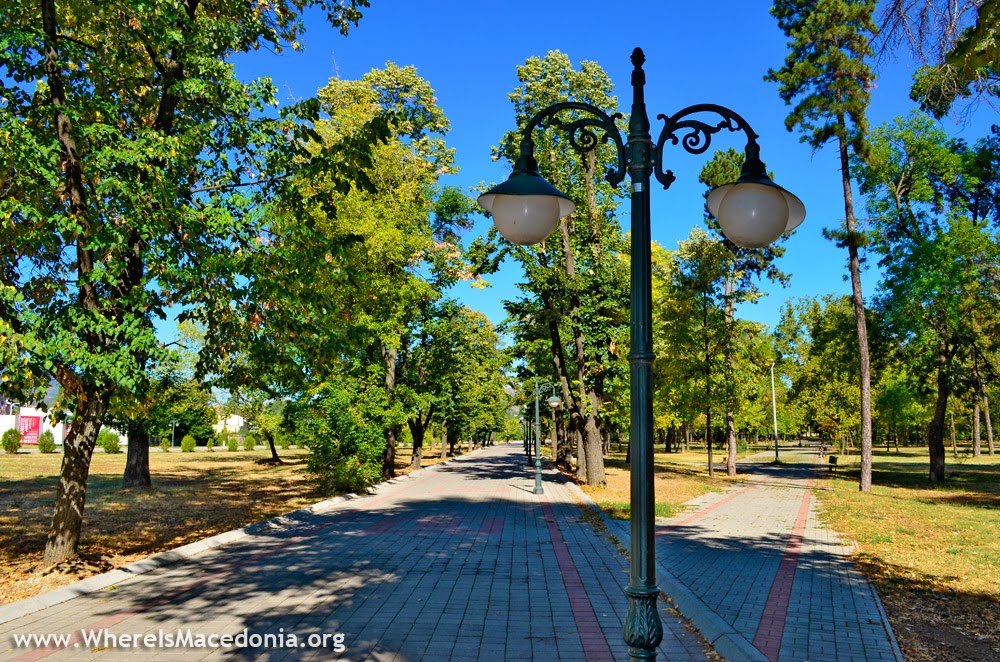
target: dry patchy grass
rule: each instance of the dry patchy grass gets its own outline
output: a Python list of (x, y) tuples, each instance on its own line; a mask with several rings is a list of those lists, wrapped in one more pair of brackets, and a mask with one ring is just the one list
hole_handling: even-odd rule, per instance
[[(708, 477), (705, 456), (694, 452), (684, 453), (656, 453), (654, 457), (654, 488), (657, 517), (669, 517), (677, 514), (682, 504), (707, 492), (721, 490), (731, 484), (731, 480), (724, 476)], [(625, 462), (625, 453), (612, 453), (605, 461), (606, 482), (604, 486), (580, 486), (609, 516), (620, 519), (628, 519), (630, 496), (630, 472)]]
[[(316, 492), (305, 471), (305, 449), (279, 450), (283, 465), (264, 465), (257, 462), (270, 457), (270, 451), (259, 448), (255, 452), (199, 451), (192, 453), (149, 451), (153, 487), (148, 490), (123, 490), (120, 485), (127, 455), (107, 455), (99, 451), (93, 455), (79, 558), (48, 571), (39, 568), (51, 517), (62, 454), (0, 454), (0, 604), (7, 604), (135, 561), (147, 556), (298, 509), (324, 498)], [(395, 459), (398, 474), (410, 472), (411, 449), (399, 448)], [(425, 450), (421, 466), (441, 462), (440, 450)]]
[(830, 491), (818, 491), (824, 505), (823, 516), (832, 528), (857, 542), (856, 560), (861, 570), (875, 582), (907, 660), (1000, 660), (1000, 554), (1000, 458), (967, 458), (958, 462), (949, 457), (948, 480), (943, 486), (928, 485), (926, 450), (897, 453), (876, 452), (872, 494), (858, 493), (856, 458), (841, 459), (847, 470), (822, 482)]

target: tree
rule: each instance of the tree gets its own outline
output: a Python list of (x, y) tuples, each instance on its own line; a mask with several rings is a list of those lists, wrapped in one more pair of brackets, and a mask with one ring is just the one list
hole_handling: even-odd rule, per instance
[[(601, 423), (601, 411), (608, 377), (616, 370), (625, 370), (621, 349), (627, 334), (628, 289), (626, 264), (619, 257), (628, 252), (614, 213), (623, 191), (599, 179), (615, 160), (614, 147), (604, 144), (582, 155), (571, 146), (570, 136), (555, 126), (535, 133), (536, 153), (548, 155), (539, 162), (542, 176), (577, 202), (575, 213), (561, 220), (557, 232), (535, 247), (516, 247), (490, 232), (495, 243), (473, 245), (474, 258), (486, 271), (495, 270), (503, 256), (512, 255), (524, 269), (526, 280), (521, 288), (525, 295), (519, 300), (505, 303), (509, 315), (530, 322), (532, 338), (547, 337), (552, 365), (578, 446), (578, 476), (590, 485), (604, 482)], [(550, 105), (571, 99), (603, 108), (617, 107), (608, 76), (595, 62), (582, 62), (576, 71), (565, 54), (553, 50), (543, 58), (531, 57), (518, 70), (520, 85), (511, 95), (519, 130), (506, 133), (493, 157), (515, 161), (523, 128), (533, 115)], [(562, 119), (571, 120), (579, 116), (568, 110)]]
[(877, 229), (875, 245), (884, 273), (881, 295), (877, 298), (888, 328), (920, 374), (934, 375), (935, 402), (927, 433), (930, 459), (929, 481), (936, 484), (945, 480), (944, 428), (949, 397), (954, 393), (981, 390), (980, 366), (985, 370), (995, 354), (1000, 320), (997, 287), (1000, 259), (996, 234), (974, 216), (967, 203), (969, 196), (947, 194), (959, 188), (975, 188), (963, 167), (971, 161), (962, 158), (962, 146), (952, 143), (928, 116), (915, 113), (882, 126), (872, 134), (872, 150), (867, 161), (856, 165), (863, 191), (869, 196), (868, 209)]
[(860, 268), (860, 250), (864, 244), (864, 236), (858, 232), (851, 187), (850, 162), (852, 154), (862, 157), (867, 153), (866, 136), (868, 129), (866, 111), (875, 78), (865, 60), (871, 54), (870, 39), (875, 30), (873, 19), (875, 0), (777, 0), (770, 10), (789, 39), (790, 52), (782, 69), (768, 71), (767, 80), (779, 83), (779, 95), (788, 104), (796, 103), (785, 125), (790, 131), (798, 127), (803, 133), (801, 140), (816, 149), (834, 139), (838, 147), (845, 212), (844, 230), (825, 233), (848, 249), (849, 265), (860, 360), (860, 407), (862, 460), (859, 487), (862, 492), (871, 491), (872, 433), (871, 404), (871, 369)]
[[(775, 266), (774, 261), (784, 254), (784, 248), (776, 243), (762, 248), (751, 249), (738, 246), (723, 235), (716, 219), (709, 213), (706, 205), (706, 221), (715, 236), (732, 255), (728, 263), (728, 272), (724, 281), (724, 305), (726, 324), (723, 344), (725, 379), (723, 383), (726, 406), (726, 424), (727, 474), (735, 477), (737, 445), (735, 424), (736, 392), (738, 383), (747, 384), (733, 378), (733, 365), (737, 339), (737, 327), (735, 313), (737, 304), (755, 300), (761, 295), (754, 281), (764, 276), (773, 282), (787, 283), (788, 277)], [(699, 174), (699, 180), (711, 189), (738, 180), (745, 156), (733, 149), (716, 152)]]
[(72, 408), (74, 424), (66, 441), (55, 509), (43, 559), (47, 566), (77, 554), (91, 454), (114, 393), (132, 391), (157, 347), (151, 318), (185, 295), (197, 299), (197, 285), (234, 247), (255, 235), (252, 195), (266, 195), (299, 150), (302, 124), (261, 111), (274, 102), (274, 88), (267, 80), (240, 84), (227, 57), (259, 47), (279, 49), (299, 36), (304, 4), (319, 5), (342, 30), (357, 21), (368, 0), (301, 2), (279, 1), (265, 5), (240, 3), (205, 9), (195, 0), (168, 6), (143, 2), (95, 2), (86, 6), (42, 0), (38, 6), (5, 2), (0, 9), (5, 45), (0, 51), (0, 181), (5, 192), (0, 225), (0, 333), (11, 338), (21, 361), (11, 372), (11, 389), (24, 396), (55, 378)]

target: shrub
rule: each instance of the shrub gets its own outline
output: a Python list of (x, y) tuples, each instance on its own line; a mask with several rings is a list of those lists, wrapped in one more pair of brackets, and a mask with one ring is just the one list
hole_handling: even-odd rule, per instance
[(229, 437), (226, 442), (227, 450), (230, 452), (235, 452), (239, 449), (239, 444), (236, 438), (232, 437)]
[(163, 452), (169, 452), (171, 447), (171, 443), (169, 438), (163, 438), (160, 442), (160, 447)]
[(193, 452), (196, 446), (196, 442), (195, 438), (190, 435), (184, 435), (181, 442), (181, 452)]
[(278, 447), (283, 450), (287, 450), (291, 445), (291, 441), (287, 436), (282, 434), (277, 437), (275, 442)]
[(243, 444), (244, 450), (249, 451), (254, 451), (256, 444), (256, 438), (251, 434), (247, 434), (243, 440)]
[(215, 438), (216, 437), (212, 436), (207, 439), (206, 444), (206, 449), (208, 452), (212, 452), (214, 447), (216, 444)]
[(304, 399), (290, 406), (292, 415), (286, 418), (296, 421), (297, 439), (310, 450), (307, 462), (308, 470), (315, 478), (321, 491), (326, 493), (362, 492), (381, 478), (381, 464), (385, 438), (380, 427), (370, 419), (366, 419), (359, 410), (358, 396), (342, 383), (337, 385), (325, 384), (307, 394)]
[(103, 430), (98, 434), (97, 444), (108, 454), (116, 454), (121, 453), (120, 441), (118, 435), (109, 430)]
[(0, 439), (0, 444), (3, 448), (5, 452), (12, 454), (17, 452), (20, 447), (21, 435), (19, 430), (12, 428), (5, 431)]
[(56, 445), (54, 436), (51, 430), (46, 430), (39, 436), (38, 449), (40, 453), (53, 453), (56, 449)]

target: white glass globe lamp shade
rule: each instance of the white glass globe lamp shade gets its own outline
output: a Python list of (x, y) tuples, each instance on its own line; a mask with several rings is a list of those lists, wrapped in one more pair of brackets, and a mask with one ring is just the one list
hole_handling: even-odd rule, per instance
[(707, 203), (709, 210), (718, 221), (723, 234), (736, 245), (747, 248), (759, 248), (769, 245), (782, 234), (796, 228), (805, 218), (805, 208), (801, 201), (795, 196), (766, 178), (747, 182), (742, 176), (740, 181), (715, 188), (708, 196)]
[(570, 214), (575, 208), (575, 203), (537, 174), (516, 169), (509, 179), (478, 198), (479, 205), (492, 214), (494, 223), (500, 234), (513, 243), (527, 245), (539, 243), (551, 234), (561, 218)]
[(559, 407), (561, 404), (561, 399), (554, 395), (548, 399), (547, 402), (550, 407), (554, 409)]

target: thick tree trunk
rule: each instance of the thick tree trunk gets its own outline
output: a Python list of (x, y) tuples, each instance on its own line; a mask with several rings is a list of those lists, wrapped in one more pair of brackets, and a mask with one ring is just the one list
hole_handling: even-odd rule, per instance
[(450, 447), (450, 443), (448, 439), (448, 432), (447, 423), (442, 423), (441, 430), (441, 455), (442, 459), (447, 458), (451, 449)]
[(929, 479), (932, 484), (942, 483), (945, 479), (945, 451), (943, 439), (945, 418), (948, 399), (950, 394), (946, 372), (947, 358), (943, 355), (938, 358), (937, 395), (933, 417), (928, 429), (927, 438), (930, 460)]
[(149, 450), (148, 435), (138, 427), (132, 426), (128, 432), (128, 440), (126, 466), (123, 476), (123, 489), (145, 489), (151, 487), (151, 477), (149, 467)]
[(419, 469), (421, 466), (425, 429), (423, 425), (418, 421), (410, 420), (408, 424), (413, 439), (412, 456), (410, 466), (411, 470)]
[(733, 412), (727, 410), (726, 419), (726, 436), (727, 458), (726, 464), (728, 476), (732, 477), (737, 475), (736, 467), (737, 443)]
[(71, 430), (64, 444), (64, 451), (53, 517), (43, 556), (43, 565), (47, 567), (77, 556), (81, 532), (90, 464), (97, 437), (107, 412), (109, 396), (98, 395), (84, 398), (78, 402)]
[(267, 462), (267, 464), (278, 465), (283, 463), (283, 462), (278, 455), (275, 442), (274, 435), (269, 430), (261, 429), (261, 433), (264, 437), (269, 447), (271, 456)]
[[(871, 372), (864, 301), (862, 291), (858, 242), (851, 187), (848, 147), (844, 138), (839, 139), (839, 150), (845, 212), (845, 220), (853, 302), (858, 340), (859, 358), (861, 432), (861, 468), (859, 484), (859, 491), (870, 492), (872, 485), (872, 424), (871, 401)], [(846, 121), (843, 115), (838, 118), (841, 127), (844, 132), (840, 135), (846, 135)]]
[(398, 427), (391, 426), (385, 430), (386, 446), (383, 453), (383, 461), (382, 472), (383, 478), (388, 479), (395, 476), (395, 464), (396, 446), (398, 442)]

